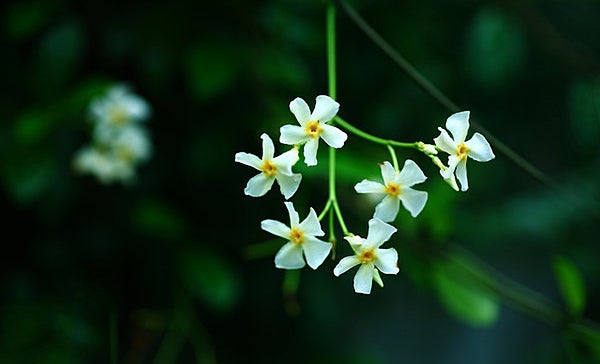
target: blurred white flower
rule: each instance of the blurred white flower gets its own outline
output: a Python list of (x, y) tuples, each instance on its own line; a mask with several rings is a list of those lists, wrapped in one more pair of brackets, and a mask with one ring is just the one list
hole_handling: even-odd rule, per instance
[(292, 173), (292, 166), (299, 160), (298, 149), (294, 148), (274, 158), (274, 145), (270, 137), (265, 133), (261, 134), (262, 144), (262, 158), (252, 154), (243, 152), (236, 153), (235, 157), (235, 161), (252, 167), (261, 172), (250, 179), (244, 191), (247, 196), (258, 197), (265, 195), (271, 188), (276, 179), (281, 191), (285, 199), (289, 199), (297, 190), (301, 181), (302, 175)]
[(355, 185), (355, 190), (359, 193), (370, 193), (377, 194), (384, 197), (376, 207), (373, 217), (386, 222), (394, 221), (399, 210), (400, 203), (410, 212), (411, 216), (416, 217), (423, 209), (427, 200), (427, 192), (415, 190), (410, 187), (413, 185), (424, 182), (427, 178), (415, 162), (409, 159), (405, 163), (401, 171), (396, 171), (392, 165), (386, 161), (381, 165), (381, 172), (384, 183), (364, 180)]
[(110, 88), (105, 95), (92, 100), (89, 107), (93, 127), (90, 144), (76, 152), (73, 162), (74, 170), (78, 173), (95, 175), (102, 183), (107, 184), (115, 182), (129, 183), (134, 179), (136, 172), (135, 168), (140, 163), (148, 160), (152, 154), (152, 144), (147, 131), (139, 122), (143, 121), (150, 116), (150, 108), (147, 102), (140, 97), (132, 93), (127, 86), (118, 85)]
[(446, 130), (440, 127), (438, 128), (441, 133), (434, 141), (437, 147), (449, 154), (447, 169), (441, 169), (440, 173), (446, 181), (451, 181), (454, 173), (460, 183), (462, 192), (468, 190), (468, 184), (466, 164), (468, 157), (480, 162), (485, 162), (493, 159), (495, 156), (489, 143), (484, 136), (476, 132), (469, 141), (465, 141), (469, 127), (470, 111), (464, 111), (453, 114), (446, 120), (446, 127), (452, 135), (451, 138)]
[(354, 289), (356, 293), (370, 294), (373, 280), (383, 287), (383, 282), (379, 275), (379, 271), (385, 274), (396, 274), (399, 272), (397, 251), (393, 248), (381, 249), (379, 248), (382, 244), (390, 239), (391, 235), (398, 230), (394, 227), (378, 219), (370, 219), (368, 233), (366, 239), (362, 238), (359, 235), (344, 237), (350, 244), (354, 251), (355, 255), (345, 257), (341, 259), (334, 269), (334, 275), (338, 276), (357, 265), (361, 265), (355, 275), (354, 280)]
[(316, 236), (322, 236), (325, 234), (322, 230), (316, 213), (312, 207), (307, 217), (301, 222), (292, 202), (284, 202), (288, 211), (290, 220), (290, 227), (278, 221), (268, 219), (261, 222), (261, 228), (270, 233), (288, 240), (288, 241), (278, 252), (275, 257), (275, 264), (277, 268), (286, 269), (298, 269), (305, 266), (304, 254), (306, 261), (311, 268), (315, 269), (320, 266), (329, 254), (332, 247), (331, 243), (317, 239)]
[(341, 148), (344, 144), (347, 138), (347, 134), (336, 127), (326, 124), (329, 121), (334, 118), (338, 111), (340, 105), (330, 97), (325, 95), (319, 95), (316, 99), (315, 107), (312, 113), (306, 102), (301, 98), (297, 98), (291, 101), (289, 106), (290, 110), (295, 116), (301, 126), (291, 125), (285, 125), (280, 128), (280, 142), (284, 144), (293, 145), (304, 144), (304, 153), (305, 163), (309, 166), (313, 166), (317, 164), (317, 157), (318, 143), (320, 138), (324, 140), (328, 145), (334, 148)]
[(92, 101), (89, 108), (92, 119), (96, 123), (102, 125), (102, 127), (113, 126), (123, 126), (127, 124), (146, 120), (150, 115), (150, 106), (144, 99), (133, 93), (127, 85), (120, 84), (111, 87), (106, 94)]
[(96, 176), (101, 183), (106, 184), (110, 184), (115, 182), (128, 183), (135, 177), (135, 170), (133, 165), (124, 159), (119, 157), (112, 151), (104, 150), (94, 147), (83, 147), (76, 154), (73, 161), (73, 168), (77, 173), (86, 174), (90, 174)]

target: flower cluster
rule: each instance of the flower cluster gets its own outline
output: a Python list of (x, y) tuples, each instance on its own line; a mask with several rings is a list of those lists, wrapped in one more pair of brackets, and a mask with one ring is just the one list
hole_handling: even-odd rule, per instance
[(152, 152), (152, 145), (148, 133), (143, 124), (150, 115), (150, 106), (146, 101), (134, 93), (125, 85), (118, 84), (109, 88), (106, 94), (91, 101), (89, 108), (89, 114), (92, 125), (92, 140), (90, 144), (81, 148), (77, 151), (73, 161), (73, 167), (77, 173), (94, 175), (102, 184), (110, 184), (116, 182), (129, 183), (135, 178), (137, 165), (148, 160)]
[[(292, 168), (299, 160), (299, 150), (303, 148), (304, 161), (308, 167), (318, 165), (317, 155), (320, 139), (333, 148), (342, 148), (348, 137), (346, 133), (331, 123), (338, 113), (340, 105), (327, 95), (319, 95), (312, 113), (306, 102), (300, 98), (293, 99), (288, 107), (300, 125), (285, 125), (280, 128), (279, 143), (293, 146), (276, 157), (274, 143), (267, 134), (262, 134), (262, 157), (243, 152), (236, 153), (235, 161), (252, 167), (259, 172), (249, 180), (244, 191), (247, 196), (260, 197), (269, 192), (276, 180), (284, 198), (290, 221), (289, 226), (279, 221), (268, 219), (261, 222), (262, 229), (287, 241), (275, 255), (275, 267), (282, 269), (301, 269), (307, 264), (313, 269), (317, 269), (331, 253), (335, 237), (331, 236), (329, 242), (317, 238), (324, 236), (320, 221), (326, 211), (319, 216), (311, 206), (307, 217), (301, 223), (299, 215), (290, 199), (299, 188), (302, 178), (301, 174), (293, 172)], [(369, 222), (367, 237), (363, 238), (350, 232), (343, 226), (345, 238), (354, 254), (341, 259), (332, 271), (336, 277), (360, 264), (354, 278), (354, 289), (357, 293), (370, 294), (373, 281), (384, 287), (380, 274), (398, 274), (398, 252), (393, 248), (380, 248), (397, 230), (392, 224), (395, 220), (402, 206), (413, 217), (417, 217), (426, 205), (428, 193), (412, 187), (426, 181), (427, 177), (413, 160), (407, 159), (400, 170), (392, 149), (389, 145), (394, 163), (385, 160), (380, 166), (383, 182), (364, 179), (354, 186), (356, 193), (376, 195), (379, 201)], [(477, 132), (466, 142), (469, 125), (469, 111), (452, 114), (446, 121), (446, 129), (440, 128), (440, 135), (433, 139), (435, 145), (420, 142), (399, 144), (414, 147), (432, 160), (440, 169), (441, 177), (457, 191), (468, 189), (466, 163), (469, 158), (482, 162), (489, 161), (495, 157), (487, 140)], [(439, 150), (448, 153), (448, 161), (445, 165), (438, 156)], [(356, 134), (360, 136), (368, 135), (362, 132)], [(357, 128), (347, 129), (353, 133)], [(328, 202), (326, 210), (331, 207)]]

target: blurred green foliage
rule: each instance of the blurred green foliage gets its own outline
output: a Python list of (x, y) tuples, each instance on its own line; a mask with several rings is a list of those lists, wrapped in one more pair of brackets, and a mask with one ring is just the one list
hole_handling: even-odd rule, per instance
[[(5, 248), (1, 258), (0, 363), (235, 363), (244, 362), (277, 363), (546, 363), (589, 362), (600, 357), (598, 335), (544, 324), (506, 304), (505, 299), (464, 271), (464, 267), (434, 254), (454, 242), (474, 252), (501, 273), (564, 307), (566, 314), (600, 322), (600, 252), (598, 242), (600, 157), (599, 2), (356, 1), (348, 1), (370, 24), (446, 95), (471, 112), (472, 118), (557, 183), (548, 187), (499, 152), (492, 163), (469, 162), (470, 191), (456, 195), (438, 176), (437, 168), (415, 151), (398, 150), (399, 160), (414, 159), (429, 177), (422, 187), (430, 193), (427, 205), (417, 220), (401, 213), (395, 222), (398, 232), (389, 243), (399, 251), (400, 273), (365, 297), (352, 292), (352, 275), (334, 278), (329, 259), (318, 271), (283, 272), (273, 267), (273, 255), (281, 245), (259, 228), (261, 219), (287, 219), (277, 188), (259, 200), (243, 195), (243, 188), (254, 172), (234, 162), (234, 152), (260, 153), (259, 135), (266, 131), (275, 141), (281, 125), (295, 122), (287, 106), (295, 96), (311, 101), (327, 90), (325, 39), (325, 1), (280, 0), (255, 3), (240, 1), (204, 3), (188, 1), (80, 2), (65, 0), (24, 0), (4, 3), (0, 31), (4, 93), (0, 100), (0, 176)], [(338, 9), (338, 97), (342, 118), (377, 136), (399, 140), (430, 142), (451, 113), (420, 89)], [(140, 168), (134, 186), (102, 185), (91, 176), (76, 176), (70, 166), (75, 151), (89, 141), (88, 102), (115, 82), (126, 82), (153, 107), (148, 124), (155, 152), (150, 162)], [(375, 203), (355, 194), (352, 186), (363, 178), (379, 177), (378, 163), (388, 158), (387, 150), (351, 136), (337, 157), (338, 199), (350, 230), (363, 236)], [(311, 206), (320, 211), (327, 199), (327, 152), (321, 145), (318, 167), (295, 166), (305, 176), (294, 201), (302, 216)], [(346, 248), (338, 230), (338, 258)]]

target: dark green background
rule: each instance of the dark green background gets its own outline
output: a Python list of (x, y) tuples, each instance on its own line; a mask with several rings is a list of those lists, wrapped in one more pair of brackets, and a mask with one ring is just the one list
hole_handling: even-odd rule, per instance
[[(400, 275), (382, 277), (386, 285), (365, 296), (352, 292), (353, 270), (336, 279), (331, 272), (336, 262), (327, 260), (319, 270), (302, 269), (297, 289), (281, 288), (286, 274), (274, 267), (272, 257), (279, 246), (249, 260), (247, 247), (273, 238), (259, 227), (266, 217), (287, 222), (287, 215), (277, 188), (261, 199), (246, 197), (242, 190), (254, 171), (233, 161), (236, 151), (260, 154), (260, 134), (266, 132), (276, 141), (280, 125), (296, 123), (287, 106), (294, 97), (302, 97), (312, 106), (317, 95), (327, 93), (325, 1), (205, 2), (182, 1), (94, 2), (51, 0), (47, 1), (10, 1), (2, 6), (1, 39), (2, 96), (0, 102), (0, 168), (2, 221), (0, 363), (135, 363), (513, 363), (564, 363), (586, 354), (564, 331), (512, 308), (495, 296), (491, 301), (495, 314), (478, 316), (480, 290), (465, 304), (445, 277), (429, 249), (456, 244), (476, 254), (506, 276), (537, 291), (567, 311), (553, 268), (557, 255), (564, 258), (585, 283), (585, 304), (577, 314), (600, 321), (598, 206), (600, 167), (600, 4), (596, 1), (479, 2), (475, 1), (349, 1), (380, 34), (432, 82), (491, 133), (546, 174), (559, 188), (549, 187), (511, 161), (493, 144), (497, 158), (487, 163), (469, 162), (470, 191), (456, 194), (440, 180), (436, 167), (415, 151), (398, 150), (399, 159), (413, 158), (430, 178), (418, 188), (429, 192), (429, 202), (417, 220), (402, 211), (395, 223), (399, 230), (388, 244), (399, 250)], [(431, 142), (451, 112), (423, 91), (342, 13), (338, 10), (337, 49), (339, 115), (369, 133), (394, 140)], [(70, 168), (74, 153), (90, 140), (85, 106), (113, 82), (126, 82), (152, 105), (153, 113), (148, 125), (154, 146), (153, 158), (138, 169), (138, 183), (131, 187), (101, 185), (93, 177), (75, 175)], [(373, 207), (352, 190), (361, 178), (379, 178), (377, 163), (389, 158), (386, 149), (351, 136), (338, 155), (338, 197), (350, 231), (364, 236)], [(319, 167), (297, 167), (305, 176), (294, 201), (302, 218), (311, 206), (320, 212), (326, 201), (326, 148), (321, 145)], [(338, 245), (338, 257), (349, 254), (346, 245)], [(458, 313), (447, 298), (458, 297)]]

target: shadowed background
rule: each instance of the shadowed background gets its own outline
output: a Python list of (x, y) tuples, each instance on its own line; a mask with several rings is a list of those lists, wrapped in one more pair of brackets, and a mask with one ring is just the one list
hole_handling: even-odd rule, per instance
[[(419, 71), (492, 134), (542, 171), (553, 185), (547, 186), (494, 147), (497, 158), (487, 163), (469, 162), (470, 191), (456, 194), (438, 176), (437, 167), (413, 150), (397, 150), (399, 160), (413, 158), (430, 178), (418, 188), (429, 192), (428, 204), (416, 220), (402, 210), (395, 222), (399, 230), (387, 244), (399, 251), (400, 274), (382, 277), (386, 288), (375, 287), (368, 297), (352, 292), (353, 271), (336, 278), (331, 274), (336, 262), (328, 259), (316, 272), (308, 268), (288, 275), (274, 267), (273, 256), (281, 244), (255, 246), (273, 237), (259, 228), (261, 219), (288, 220), (277, 186), (261, 199), (244, 196), (243, 189), (255, 171), (233, 161), (236, 151), (260, 154), (260, 133), (267, 132), (276, 142), (281, 125), (296, 123), (287, 106), (294, 97), (303, 97), (312, 108), (316, 95), (327, 93), (325, 1), (293, 1), (201, 3), (189, 1), (116, 2), (86, 3), (64, 0), (10, 1), (2, 6), (1, 42), (4, 95), (0, 100), (0, 175), (4, 249), (0, 259), (1, 318), (0, 361), (4, 363), (334, 363), (565, 363), (593, 357), (593, 346), (573, 341), (568, 332), (519, 310), (511, 300), (464, 277), (455, 264), (440, 264), (438, 252), (454, 245), (471, 252), (509, 279), (529, 287), (566, 312), (600, 321), (598, 222), (600, 110), (600, 5), (593, 1), (482, 2), (470, 1), (348, 1), (373, 27)], [(371, 134), (401, 141), (432, 141), (451, 112), (424, 92), (338, 9), (337, 50), (339, 116)], [(86, 107), (111, 84), (125, 82), (153, 107), (148, 126), (155, 151), (150, 161), (139, 168), (134, 186), (104, 185), (91, 176), (75, 175), (70, 165), (75, 152), (90, 140)], [(389, 158), (386, 149), (352, 136), (338, 154), (338, 198), (350, 231), (364, 236), (374, 205), (352, 190), (359, 180), (380, 178), (377, 164)], [(294, 167), (305, 175), (294, 202), (302, 218), (312, 205), (319, 213), (327, 200), (327, 152), (322, 144), (317, 168)], [(350, 254), (338, 228), (337, 258)]]

